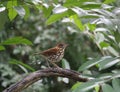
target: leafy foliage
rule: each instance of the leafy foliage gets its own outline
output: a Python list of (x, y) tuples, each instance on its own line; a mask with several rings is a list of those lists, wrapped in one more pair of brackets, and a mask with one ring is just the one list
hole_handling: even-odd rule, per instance
[[(11, 67), (7, 65), (3, 64), (0, 65), (1, 80), (2, 82), (1, 82), (1, 86), (6, 87), (12, 83), (14, 83), (18, 79), (20, 78), (20, 75), (17, 74), (14, 70), (11, 69)], [(17, 75), (16, 74), (17, 74)], [(16, 76), (15, 75), (16, 75)]]
[[(33, 56), (32, 53), (37, 52), (41, 50), (49, 48), (60, 42), (65, 42), (69, 44), (69, 46), (66, 51), (65, 55), (65, 59), (62, 60), (62, 67), (65, 68), (77, 70), (83, 73), (83, 76), (92, 79), (85, 83), (76, 83), (73, 85), (72, 81), (65, 82), (65, 79), (58, 78), (57, 82), (54, 80), (48, 79), (44, 79), (40, 82), (35, 84), (35, 85), (32, 89), (38, 91), (46, 89), (51, 91), (55, 88), (57, 92), (65, 90), (66, 91), (72, 90), (74, 92), (99, 92), (100, 89), (104, 92), (119, 92), (120, 84), (119, 78), (120, 74), (119, 70), (120, 64), (120, 21), (119, 22), (120, 15), (119, 0), (115, 1), (116, 0), (103, 0), (105, 1), (97, 0), (62, 0), (64, 1), (58, 0), (41, 0), (43, 1), (37, 0), (9, 0), (7, 1), (1, 0), (0, 5), (0, 20), (2, 21), (0, 24), (0, 49), (1, 53), (0, 58), (0, 64), (2, 80), (0, 90), (14, 82), (13, 76), (20, 76), (27, 74), (34, 71), (38, 69), (45, 68), (44, 59), (41, 59), (41, 57)], [(66, 83), (70, 82), (73, 86), (72, 89), (65, 87), (62, 82), (59, 81), (60, 79)], [(39, 83), (41, 84), (41, 89), (38, 88)], [(30, 89), (28, 87), (28, 92), (30, 92)], [(43, 85), (47, 85), (44, 88)], [(18, 77), (15, 79), (19, 79)]]

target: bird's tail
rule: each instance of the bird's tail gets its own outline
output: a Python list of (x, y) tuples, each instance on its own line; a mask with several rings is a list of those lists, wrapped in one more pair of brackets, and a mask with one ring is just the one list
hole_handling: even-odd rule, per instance
[(33, 53), (33, 55), (41, 55), (41, 52), (37, 52), (39, 53)]

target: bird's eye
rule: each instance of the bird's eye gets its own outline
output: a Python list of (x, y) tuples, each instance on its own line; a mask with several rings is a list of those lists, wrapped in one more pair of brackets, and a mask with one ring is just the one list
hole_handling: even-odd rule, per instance
[(62, 44), (57, 45), (61, 48), (65, 46)]

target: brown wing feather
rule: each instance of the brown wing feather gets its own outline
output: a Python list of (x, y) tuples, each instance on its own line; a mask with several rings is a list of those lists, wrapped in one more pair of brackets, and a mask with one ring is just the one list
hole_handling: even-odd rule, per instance
[(58, 52), (58, 48), (56, 47), (52, 48), (51, 48), (40, 53), (43, 55), (46, 56), (54, 55)]

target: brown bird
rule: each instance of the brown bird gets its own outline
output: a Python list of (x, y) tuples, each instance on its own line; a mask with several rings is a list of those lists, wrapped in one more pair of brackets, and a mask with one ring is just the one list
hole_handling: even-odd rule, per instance
[[(39, 53), (34, 53), (40, 55), (41, 55), (45, 58), (52, 64), (56, 67), (59, 67), (54, 63), (58, 62), (63, 58), (65, 49), (68, 45), (69, 44), (61, 43), (59, 44), (58, 44), (54, 47)], [(48, 64), (48, 66), (49, 66), (49, 65)]]

